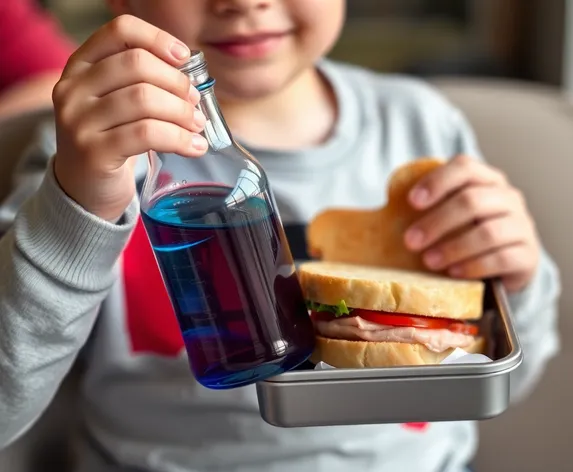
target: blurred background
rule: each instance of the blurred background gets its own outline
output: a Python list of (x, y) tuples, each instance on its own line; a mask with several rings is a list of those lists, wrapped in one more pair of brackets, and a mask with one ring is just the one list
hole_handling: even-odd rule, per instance
[[(573, 88), (573, 0), (348, 0), (349, 17), (342, 38), (331, 54), (333, 58), (369, 67), (382, 72), (409, 73), (433, 80), (469, 117), (476, 130), (486, 157), (507, 171), (514, 182), (525, 191), (545, 243), (561, 267), (564, 291), (561, 311), (562, 353), (551, 364), (540, 385), (529, 399), (498, 418), (481, 423), (481, 444), (476, 463), (477, 472), (528, 471), (573, 471), (569, 426), (573, 421), (573, 408), (568, 400), (573, 397), (573, 323), (569, 317), (573, 303), (573, 254), (569, 243), (573, 229), (572, 213), (567, 203), (573, 201), (570, 180), (573, 175), (573, 109), (570, 98)], [(52, 11), (69, 34), (78, 42), (83, 41), (92, 31), (110, 18), (102, 0), (37, 0), (43, 7)], [(535, 169), (543, 161), (544, 168)]]

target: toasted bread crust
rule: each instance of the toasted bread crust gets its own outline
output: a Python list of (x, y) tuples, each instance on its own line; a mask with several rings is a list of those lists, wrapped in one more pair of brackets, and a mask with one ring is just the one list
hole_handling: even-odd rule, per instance
[[(350, 341), (326, 338), (321, 336), (317, 336), (315, 350), (311, 357), (311, 361), (315, 363), (322, 361), (336, 368), (364, 368), (425, 365), (439, 364), (455, 350), (449, 349), (441, 353), (431, 351), (421, 344), (416, 344), (392, 342), (378, 342)], [(463, 350), (469, 353), (482, 353), (485, 348), (485, 339), (477, 336), (475, 343)]]
[(388, 202), (385, 207), (370, 211), (346, 209), (329, 209), (316, 216), (307, 228), (307, 244), (309, 254), (314, 258), (332, 262), (341, 262), (374, 266), (379, 266), (417, 271), (428, 271), (420, 254), (409, 251), (404, 245), (404, 235), (407, 228), (425, 213), (413, 209), (407, 197), (410, 190), (423, 176), (443, 165), (445, 161), (429, 158), (425, 158), (408, 163), (395, 170), (388, 185)]
[(389, 269), (324, 262), (309, 262), (301, 264), (298, 270), (300, 282), (306, 299), (315, 302), (331, 305), (336, 305), (343, 299), (348, 307), (372, 310), (465, 320), (481, 318), (484, 288), (484, 282), (455, 280), (440, 276)]

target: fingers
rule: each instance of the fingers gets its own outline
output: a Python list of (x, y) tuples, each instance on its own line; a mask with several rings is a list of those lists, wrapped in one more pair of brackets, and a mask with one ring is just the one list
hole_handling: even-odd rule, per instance
[(501, 217), (484, 220), (461, 235), (436, 245), (427, 251), (423, 256), (424, 263), (432, 270), (442, 270), (478, 256), (509, 246), (524, 242), (530, 231), (529, 224), (512, 217)]
[[(191, 86), (187, 77), (166, 62), (143, 49), (134, 49), (115, 54), (106, 58), (91, 68), (89, 72), (60, 82), (54, 90), (54, 101), (58, 126), (68, 134), (77, 144), (79, 149), (83, 149), (90, 155), (100, 148), (93, 144), (98, 141), (106, 153), (112, 152), (111, 156), (118, 156), (113, 147), (99, 141), (96, 135), (129, 124), (148, 119), (178, 125), (186, 131), (196, 133), (204, 130), (205, 118), (202, 113), (194, 109), (200, 99), (200, 95), (196, 88)], [(197, 135), (192, 138), (195, 144), (186, 147), (182, 155), (194, 156), (194, 150), (206, 150), (207, 144), (203, 137)], [(85, 147), (85, 143), (91, 143), (91, 147)], [(145, 147), (144, 152), (150, 149)], [(174, 148), (180, 149), (174, 144)]]
[(479, 161), (463, 156), (459, 156), (422, 179), (410, 192), (408, 197), (413, 207), (420, 210), (427, 210), (422, 218), (411, 226), (405, 234), (405, 244), (412, 251), (425, 251), (422, 256), (425, 264), (432, 270), (447, 271), (450, 276), (473, 279), (484, 279), (494, 277), (502, 277), (505, 286), (510, 292), (519, 290), (527, 285), (535, 272), (539, 251), (534, 225), (530, 217), (522, 194), (510, 185), (501, 172)]
[(84, 148), (91, 147), (98, 150), (99, 155), (115, 155), (122, 164), (129, 157), (147, 152), (152, 149), (158, 152), (169, 153), (175, 153), (189, 157), (199, 157), (204, 154), (208, 146), (207, 141), (200, 135), (193, 133), (174, 124), (154, 119), (145, 119), (126, 124), (105, 132), (99, 133), (93, 142), (85, 143)]
[(506, 183), (506, 179), (500, 171), (467, 156), (457, 156), (445, 165), (437, 169), (421, 179), (409, 193), (409, 198), (410, 202), (415, 208), (420, 210), (429, 208), (445, 198), (450, 194), (470, 184), (477, 185), (485, 185), (502, 184)]
[(149, 83), (161, 88), (183, 99), (188, 99), (195, 105), (200, 101), (200, 94), (195, 87), (192, 87), (189, 78), (177, 69), (151, 53), (143, 49), (131, 49), (108, 57), (94, 65), (82, 78), (82, 82), (78, 87), (78, 94), (100, 97), (122, 88), (139, 83)]
[(503, 247), (486, 254), (473, 258), (451, 267), (449, 271), (451, 276), (469, 279), (485, 279), (495, 277), (506, 277), (510, 280), (512, 275), (517, 274), (529, 273), (533, 271), (535, 266), (535, 262), (534, 253), (524, 244), (516, 244)]
[(92, 110), (84, 116), (82, 126), (86, 129), (97, 131), (105, 131), (126, 124), (148, 118), (169, 122), (180, 126), (191, 132), (197, 133), (203, 131), (205, 124), (205, 118), (203, 114), (194, 108), (192, 104), (185, 100), (156, 86), (145, 83), (139, 83), (113, 92), (96, 101)]
[(190, 51), (187, 46), (171, 35), (148, 23), (136, 17), (128, 15), (122, 15), (100, 28), (73, 54), (64, 71), (64, 76), (77, 73), (82, 71), (106, 57), (131, 49), (145, 49), (166, 62), (174, 66), (180, 65), (190, 57)]
[(410, 227), (405, 235), (405, 242), (408, 248), (414, 251), (424, 250), (454, 231), (476, 221), (508, 214), (514, 207), (517, 196), (513, 196), (513, 191), (510, 187), (468, 186), (438, 205)]

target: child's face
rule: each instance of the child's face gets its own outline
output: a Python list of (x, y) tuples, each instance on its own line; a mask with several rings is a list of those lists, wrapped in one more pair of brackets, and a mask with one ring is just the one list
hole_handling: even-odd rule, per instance
[(169, 32), (187, 44), (190, 48), (203, 50), (208, 60), (210, 73), (217, 79), (217, 94), (228, 100), (249, 100), (264, 97), (279, 91), (295, 78), (312, 67), (316, 60), (325, 55), (336, 41), (343, 25), (345, 10), (345, 0), (113, 0), (109, 0), (116, 14), (130, 13)]

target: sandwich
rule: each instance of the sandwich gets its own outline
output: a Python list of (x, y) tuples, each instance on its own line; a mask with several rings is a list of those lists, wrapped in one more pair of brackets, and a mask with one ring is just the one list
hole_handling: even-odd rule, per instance
[(484, 338), (480, 334), (479, 322), (482, 318), (485, 284), (478, 280), (455, 280), (443, 274), (430, 273), (423, 263), (421, 254), (408, 251), (403, 241), (405, 231), (415, 221), (424, 215), (409, 204), (407, 196), (412, 187), (421, 178), (445, 163), (440, 160), (427, 158), (415, 161), (399, 167), (392, 175), (388, 187), (388, 204), (382, 208), (368, 209), (329, 209), (315, 217), (307, 228), (307, 248), (314, 260), (300, 265), (298, 271), (300, 281), (316, 331), (316, 347), (311, 359), (315, 363), (321, 361), (338, 368), (374, 367), (437, 364), (459, 347), (469, 353), (482, 353), (485, 346)]
[(482, 317), (483, 283), (479, 281), (452, 280), (446, 277), (401, 270), (327, 262), (308, 262), (299, 266), (299, 276), (316, 333), (316, 347), (311, 359), (315, 363), (321, 361), (338, 368), (381, 367), (438, 364), (456, 348), (460, 348), (469, 353), (482, 353), (484, 348), (484, 338), (480, 336), (479, 321)]

